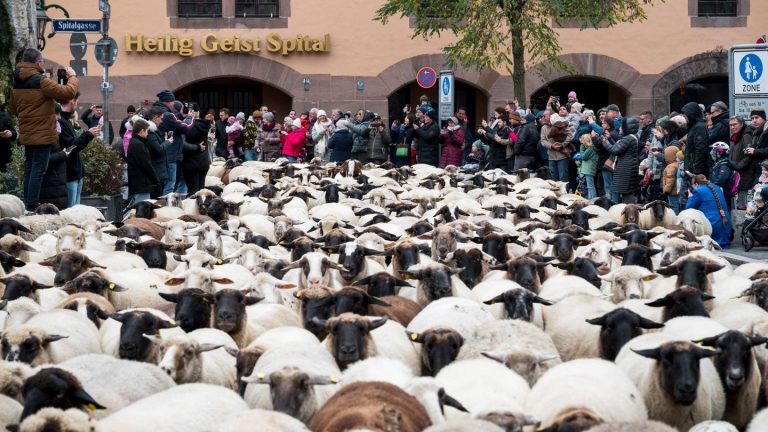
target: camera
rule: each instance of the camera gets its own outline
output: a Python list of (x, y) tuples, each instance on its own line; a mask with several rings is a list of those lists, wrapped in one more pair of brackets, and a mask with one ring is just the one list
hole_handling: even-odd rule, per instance
[(68, 81), (67, 72), (64, 68), (60, 68), (58, 69), (57, 70), (57, 83), (61, 85), (66, 85)]

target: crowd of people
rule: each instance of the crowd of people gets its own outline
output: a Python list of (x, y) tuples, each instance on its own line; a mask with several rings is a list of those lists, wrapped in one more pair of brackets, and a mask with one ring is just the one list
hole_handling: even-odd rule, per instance
[[(735, 208), (747, 211), (748, 218), (763, 206), (758, 192), (768, 184), (768, 134), (764, 109), (752, 110), (749, 123), (729, 113), (728, 106), (720, 100), (707, 107), (690, 101), (680, 111), (658, 116), (646, 111), (636, 117), (624, 117), (616, 103), (601, 108), (584, 106), (573, 91), (562, 104), (558, 96), (551, 96), (543, 110), (524, 109), (515, 101), (495, 109), (491, 118), (482, 120), (477, 129), (470, 128), (466, 109), (460, 108), (441, 124), (437, 111), (425, 95), (415, 110), (406, 104), (400, 116), (387, 125), (379, 114), (361, 108), (356, 113), (314, 108), (304, 112), (291, 111), (282, 119), (266, 105), (248, 114), (224, 107), (202, 114), (196, 103), (180, 103), (170, 90), (161, 90), (153, 104), (137, 110), (131, 105), (113, 143), (127, 164), (125, 197), (137, 201), (176, 192), (192, 194), (204, 186), (206, 173), (214, 157), (252, 161), (273, 161), (282, 157), (291, 162), (303, 161), (342, 162), (349, 159), (380, 164), (388, 161), (397, 166), (420, 164), (461, 167), (468, 171), (498, 169), (510, 172), (548, 167), (550, 178), (568, 183), (568, 190), (591, 199), (604, 195), (616, 203), (646, 203), (663, 199), (677, 212), (687, 208), (699, 208), (709, 216), (721, 247), (730, 244), (729, 213)], [(25, 145), (24, 197), (30, 211), (43, 202), (51, 202), (62, 208), (79, 203), (84, 174), (80, 152), (95, 137), (103, 136), (103, 110), (96, 104), (77, 115), (78, 81), (72, 69), (67, 69), (68, 82), (60, 84), (44, 76), (40, 51), (27, 49), (15, 71), (11, 110), (19, 118), (20, 142)], [(10, 157), (9, 142), (17, 137), (9, 116), (0, 116), (0, 168), (4, 169)]]

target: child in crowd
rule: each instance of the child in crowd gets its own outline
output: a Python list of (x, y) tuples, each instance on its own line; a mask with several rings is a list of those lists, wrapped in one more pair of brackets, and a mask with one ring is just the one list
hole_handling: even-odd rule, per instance
[(751, 193), (753, 197), (748, 203), (745, 218), (748, 219), (754, 219), (757, 209), (765, 205), (762, 201), (761, 203), (760, 192), (764, 187), (768, 186), (768, 159), (760, 163), (761, 169), (761, 175), (755, 185), (752, 189)]
[(477, 141), (472, 144), (471, 151), (467, 157), (467, 162), (462, 168), (466, 170), (476, 170), (480, 168), (480, 164), (484, 159), (484, 152), (479, 146)]
[(581, 145), (580, 148), (581, 160), (579, 164), (579, 174), (585, 177), (587, 189), (587, 199), (591, 199), (596, 198), (595, 178), (597, 171), (597, 165), (599, 156), (593, 145), (591, 134), (587, 133), (582, 135), (579, 139)]
[(235, 141), (241, 136), (243, 131), (243, 127), (236, 117), (232, 116), (228, 118), (228, 125), (225, 130), (227, 134), (227, 150), (228, 158), (235, 158), (235, 153), (234, 149)]

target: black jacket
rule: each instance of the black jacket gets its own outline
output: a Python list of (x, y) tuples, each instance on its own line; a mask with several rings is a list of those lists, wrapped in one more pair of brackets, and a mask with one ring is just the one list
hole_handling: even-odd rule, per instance
[(351, 132), (346, 129), (341, 129), (335, 131), (330, 138), (327, 145), (331, 152), (329, 160), (331, 162), (342, 162), (350, 159), (354, 140)]
[(0, 132), (7, 130), (12, 131), (12, 136), (9, 138), (0, 137), (0, 171), (5, 172), (7, 168), (7, 164), (10, 162), (12, 153), (11, 142), (17, 140), (18, 134), (11, 120), (11, 116), (5, 112), (0, 112)]
[(40, 195), (40, 203), (49, 203), (53, 204), (60, 209), (65, 209), (67, 206), (67, 191), (66, 184), (67, 178), (66, 155), (61, 147), (62, 141), (51, 145), (48, 166), (42, 181), (42, 185)]
[[(210, 122), (203, 119), (196, 119), (187, 133), (185, 142), (183, 144), (183, 152), (182, 169), (186, 171), (207, 171), (211, 162), (207, 145), (207, 135), (210, 128)], [(201, 151), (199, 144), (206, 144), (206, 149)]]
[(128, 167), (128, 182), (129, 194), (135, 194), (150, 193), (154, 185), (159, 183), (157, 176), (152, 167), (150, 155), (147, 149), (147, 140), (136, 135), (134, 135), (129, 142), (128, 151), (126, 159)]
[(530, 122), (525, 124), (521, 129), (518, 136), (518, 139), (514, 146), (514, 156), (534, 156), (537, 154), (538, 144), (540, 140), (540, 134), (534, 122)]
[(728, 124), (730, 116), (730, 112), (726, 111), (711, 119), (712, 123), (712, 127), (708, 131), (708, 135), (709, 143), (714, 143), (719, 141), (727, 143), (729, 142), (730, 134), (730, 130)]
[(638, 171), (639, 163), (639, 152), (640, 148), (639, 139), (637, 135), (638, 130), (635, 126), (634, 128), (626, 128), (624, 136), (618, 141), (604, 139), (602, 143), (604, 148), (611, 155), (616, 157), (613, 181), (613, 192), (621, 194), (632, 194), (639, 191)]
[(166, 105), (158, 101), (152, 105), (163, 109), (163, 115), (161, 123), (158, 127), (157, 131), (162, 139), (166, 132), (174, 132), (174, 143), (166, 148), (166, 155), (169, 162), (177, 162), (181, 161), (182, 155), (182, 148), (185, 136), (191, 127), (190, 125), (181, 121), (178, 113), (169, 109)]
[(71, 121), (73, 113), (65, 112), (61, 113), (62, 119), (58, 122), (61, 126), (61, 132), (59, 142), (62, 149), (75, 145), (75, 148), (66, 159), (66, 182), (79, 180), (84, 177), (84, 165), (80, 152), (85, 149), (94, 137), (88, 130), (84, 130), (78, 137)]
[(436, 121), (432, 121), (429, 125), (424, 124), (420, 126), (420, 128), (414, 130), (414, 137), (416, 141), (415, 146), (417, 153), (417, 162), (420, 164), (426, 164), (434, 166), (437, 166), (439, 162), (439, 139), (440, 129), (438, 124)]
[(700, 108), (696, 102), (689, 102), (680, 110), (687, 116), (689, 128), (686, 136), (685, 161), (685, 170), (695, 174), (702, 174), (706, 176), (710, 175), (712, 163), (709, 154), (709, 141), (707, 128)]
[(501, 168), (506, 167), (506, 156), (507, 146), (496, 141), (494, 136), (498, 136), (504, 140), (509, 139), (510, 130), (507, 126), (503, 129), (494, 129), (486, 128), (486, 130), (491, 130), (492, 133), (481, 134), (480, 137), (481, 141), (489, 145), (489, 159), (493, 168)]
[(226, 121), (216, 120), (215, 123), (217, 144), (216, 145), (216, 154), (220, 156), (225, 156), (227, 151), (227, 145), (228, 137), (226, 132), (226, 128), (228, 124)]
[[(87, 125), (87, 129), (98, 126), (100, 118), (96, 118), (92, 116), (92, 112), (90, 108), (88, 108), (81, 114), (80, 119)], [(110, 121), (107, 125), (108, 127), (110, 140), (111, 142), (115, 140), (115, 135)]]
[[(160, 183), (163, 183), (169, 180), (169, 173), (168, 169), (169, 161), (167, 155), (166, 149), (176, 144), (165, 140), (157, 130), (153, 131), (149, 131), (147, 139), (147, 146), (151, 159), (151, 163)], [(174, 138), (174, 141), (181, 138)]]

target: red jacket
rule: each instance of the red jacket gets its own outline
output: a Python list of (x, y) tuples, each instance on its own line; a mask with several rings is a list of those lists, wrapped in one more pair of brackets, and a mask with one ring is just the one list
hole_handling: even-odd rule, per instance
[(300, 152), (305, 145), (306, 141), (306, 130), (303, 128), (299, 128), (289, 132), (285, 139), (283, 146), (282, 155), (287, 156), (298, 157)]
[(453, 165), (457, 167), (461, 165), (461, 158), (464, 145), (464, 128), (459, 128), (449, 134), (445, 128), (440, 134), (439, 139), (442, 145), (442, 149), (439, 167), (443, 168), (449, 165)]

